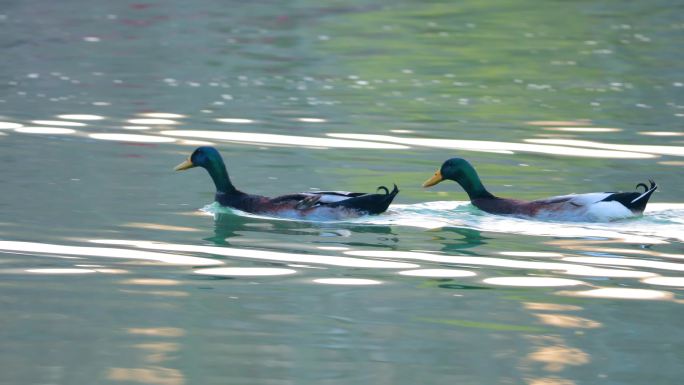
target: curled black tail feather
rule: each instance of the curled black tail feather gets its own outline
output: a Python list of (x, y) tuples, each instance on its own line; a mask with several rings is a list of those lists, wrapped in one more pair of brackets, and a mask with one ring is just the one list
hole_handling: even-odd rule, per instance
[(386, 186), (380, 186), (375, 190), (378, 191), (383, 190), (385, 193), (385, 195), (396, 195), (399, 191), (399, 190), (396, 184), (393, 184), (393, 188), (391, 192), (390, 191)]
[(394, 183), (392, 191), (385, 186), (380, 186), (376, 189), (383, 192), (382, 193), (372, 194), (366, 194), (343, 200), (328, 205), (331, 207), (346, 207), (367, 214), (379, 214), (387, 210), (387, 209), (399, 191), (398, 187)]
[(657, 184), (655, 183), (653, 179), (649, 179), (650, 187), (648, 186), (644, 183), (638, 183), (636, 186), (637, 191), (639, 187), (643, 187), (644, 189), (644, 193), (648, 191), (650, 189), (657, 188)]

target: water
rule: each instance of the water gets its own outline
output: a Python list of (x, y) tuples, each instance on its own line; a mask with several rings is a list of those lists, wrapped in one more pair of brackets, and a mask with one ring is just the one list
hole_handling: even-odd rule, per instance
[[(160, 3), (10, 2), (0, 7), (0, 45), (4, 50), (0, 73), (0, 384), (383, 384), (449, 383), (470, 384), (676, 384), (684, 373), (681, 341), (684, 226), (684, 158), (681, 4), (674, 2), (563, 2), (540, 8), (537, 2), (379, 2), (359, 1), (325, 4), (307, 1), (272, 3), (164, 2)], [(525, 199), (591, 191), (628, 190), (652, 177), (661, 185), (644, 217), (608, 223), (534, 221), (488, 215), (464, 202), (465, 194), (452, 182), (425, 190), (419, 187), (447, 157), (470, 159), (494, 194)], [(318, 189), (367, 191), (396, 182), (402, 190), (388, 213), (376, 217), (319, 222), (264, 218), (215, 207), (210, 179), (203, 171), (171, 172), (197, 145), (211, 143), (223, 153), (234, 183), (245, 191), (269, 195)]]

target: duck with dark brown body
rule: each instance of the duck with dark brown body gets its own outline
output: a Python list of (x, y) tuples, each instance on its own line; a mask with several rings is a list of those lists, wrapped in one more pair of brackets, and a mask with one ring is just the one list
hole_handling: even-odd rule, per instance
[(433, 177), (424, 182), (423, 187), (430, 187), (448, 179), (459, 183), (468, 195), (472, 204), (482, 210), (493, 214), (512, 215), (556, 220), (591, 221), (599, 221), (621, 219), (642, 214), (651, 195), (657, 189), (657, 185), (650, 179), (650, 187), (640, 182), (637, 187), (644, 187), (644, 192), (603, 192), (566, 195), (531, 201), (527, 201), (496, 197), (485, 188), (473, 166), (463, 158), (452, 158), (444, 162)]
[(304, 217), (319, 214), (323, 217), (331, 217), (335, 219), (370, 214), (379, 214), (385, 211), (399, 191), (395, 184), (391, 191), (383, 186), (377, 188), (385, 193), (360, 193), (336, 191), (326, 191), (306, 192), (284, 195), (272, 198), (259, 195), (249, 194), (238, 190), (231, 181), (220, 153), (213, 147), (204, 146), (196, 149), (188, 159), (176, 167), (176, 171), (184, 170), (195, 167), (201, 167), (207, 170), (215, 185), (216, 189), (215, 199), (220, 205), (237, 209), (250, 213), (272, 215), (293, 214)]

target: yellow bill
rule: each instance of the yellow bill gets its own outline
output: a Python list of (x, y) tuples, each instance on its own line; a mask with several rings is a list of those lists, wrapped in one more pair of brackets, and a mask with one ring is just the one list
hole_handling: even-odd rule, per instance
[(190, 159), (188, 159), (186, 160), (174, 168), (175, 171), (180, 171), (195, 167), (196, 167), (192, 162)]
[(441, 174), (440, 170), (437, 170), (434, 175), (423, 183), (422, 187), (430, 187), (435, 185), (443, 181), (444, 180)]

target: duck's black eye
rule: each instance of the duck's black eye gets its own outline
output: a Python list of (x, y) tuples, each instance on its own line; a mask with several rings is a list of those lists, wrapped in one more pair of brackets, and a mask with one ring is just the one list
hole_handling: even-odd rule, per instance
[(205, 156), (202, 150), (201, 149), (197, 149), (191, 156), (191, 159), (193, 163), (197, 164), (202, 163), (203, 159), (204, 161)]

